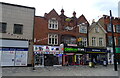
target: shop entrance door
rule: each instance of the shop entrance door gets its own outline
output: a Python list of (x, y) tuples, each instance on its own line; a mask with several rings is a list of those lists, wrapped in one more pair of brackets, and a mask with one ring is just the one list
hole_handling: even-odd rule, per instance
[(81, 65), (83, 61), (82, 56), (82, 54), (78, 54), (77, 56), (76, 54), (76, 65)]
[(68, 58), (68, 63), (69, 65), (73, 65), (74, 61), (73, 60), (73, 55), (69, 55)]
[(44, 65), (44, 55), (42, 54), (36, 54), (35, 57), (35, 67), (43, 67)]

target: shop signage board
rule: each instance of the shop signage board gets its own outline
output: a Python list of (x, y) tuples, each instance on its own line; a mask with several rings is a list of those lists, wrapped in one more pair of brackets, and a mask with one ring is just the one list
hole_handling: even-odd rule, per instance
[(85, 51), (86, 49), (86, 53), (107, 53), (107, 49), (103, 49), (93, 48), (86, 48)]
[(15, 64), (15, 66), (27, 66), (27, 61), (28, 53), (28, 49), (16, 49)]
[(85, 52), (85, 49), (83, 48), (77, 47), (73, 46), (75, 47), (71, 47), (67, 46), (69, 47), (64, 47), (64, 52), (67, 53), (81, 53)]
[(34, 51), (35, 53), (46, 54), (63, 54), (63, 50), (62, 52), (60, 46), (52, 46), (40, 45), (34, 45)]
[(116, 53), (120, 53), (120, 48), (116, 48)]
[(1, 66), (14, 66), (14, 62), (15, 58), (14, 59), (15, 55), (15, 49), (11, 48), (2, 48), (1, 57)]

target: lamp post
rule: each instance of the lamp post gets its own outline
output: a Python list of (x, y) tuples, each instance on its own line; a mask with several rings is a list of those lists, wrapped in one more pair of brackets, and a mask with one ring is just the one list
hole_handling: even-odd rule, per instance
[(114, 34), (113, 28), (112, 17), (112, 13), (110, 9), (110, 22), (112, 33), (112, 44), (114, 57), (114, 70), (117, 71), (117, 66), (116, 53), (115, 47)]

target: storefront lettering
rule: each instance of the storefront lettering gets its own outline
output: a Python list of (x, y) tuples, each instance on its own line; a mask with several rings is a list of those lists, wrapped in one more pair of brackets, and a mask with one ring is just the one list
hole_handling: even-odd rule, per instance
[(66, 48), (63, 50), (68, 51), (72, 51), (77, 52), (79, 50), (76, 48)]
[(100, 52), (100, 50), (94, 49), (91, 50), (95, 52), (96, 50), (96, 52)]

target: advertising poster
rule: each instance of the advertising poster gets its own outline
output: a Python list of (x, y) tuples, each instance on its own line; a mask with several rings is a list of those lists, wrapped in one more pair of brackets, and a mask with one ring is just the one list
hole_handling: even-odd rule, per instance
[(15, 62), (15, 66), (27, 66), (27, 61), (28, 53), (28, 49), (16, 49)]
[(15, 53), (15, 49), (11, 48), (2, 48), (1, 57), (1, 66), (14, 66), (14, 61)]

